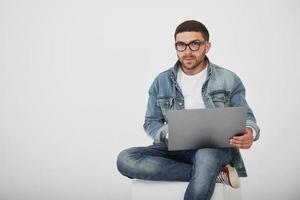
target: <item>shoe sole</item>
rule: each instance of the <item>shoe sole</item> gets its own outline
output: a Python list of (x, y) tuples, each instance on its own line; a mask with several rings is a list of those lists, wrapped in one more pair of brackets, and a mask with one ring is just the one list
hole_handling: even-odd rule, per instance
[(229, 175), (230, 183), (232, 187), (237, 189), (238, 188), (240, 187), (240, 182), (238, 174), (235, 168), (230, 166), (231, 165), (227, 165), (227, 167)]

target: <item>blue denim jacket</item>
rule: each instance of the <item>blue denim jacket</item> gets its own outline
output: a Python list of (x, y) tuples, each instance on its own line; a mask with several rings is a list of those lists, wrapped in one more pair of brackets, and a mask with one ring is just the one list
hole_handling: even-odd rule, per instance
[[(149, 136), (154, 139), (154, 143), (164, 143), (166, 135), (168, 131), (168, 120), (165, 113), (169, 110), (177, 110), (184, 109), (184, 98), (180, 88), (177, 82), (177, 73), (181, 63), (178, 60), (174, 67), (161, 73), (156, 77), (149, 90), (149, 96), (147, 108), (144, 125), (144, 129)], [(202, 97), (206, 108), (233, 107), (243, 106), (248, 108), (247, 115), (246, 125), (254, 129), (256, 133), (254, 140), (255, 141), (259, 138), (260, 130), (256, 123), (255, 117), (251, 109), (248, 105), (245, 98), (245, 88), (239, 77), (234, 73), (224, 68), (218, 66), (212, 63), (208, 59), (207, 77), (202, 87)], [(246, 177), (247, 175), (246, 171), (239, 149), (236, 148), (234, 152), (232, 164), (237, 170), (239, 176)]]

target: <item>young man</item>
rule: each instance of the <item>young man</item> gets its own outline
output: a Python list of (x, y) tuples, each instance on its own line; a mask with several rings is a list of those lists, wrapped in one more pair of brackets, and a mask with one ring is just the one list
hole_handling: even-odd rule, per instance
[[(247, 149), (251, 147), (253, 142), (259, 138), (259, 128), (256, 124), (256, 120), (252, 111), (245, 100), (245, 89), (241, 81), (237, 75), (230, 71), (211, 63), (206, 56), (211, 46), (209, 39), (209, 33), (206, 27), (202, 23), (192, 20), (181, 23), (176, 29), (175, 34), (175, 46), (178, 59), (174, 67), (159, 74), (154, 81), (149, 90), (149, 97), (144, 126), (145, 131), (154, 141), (153, 145), (146, 147), (135, 147), (124, 150), (118, 155), (117, 166), (121, 174), (130, 178), (163, 181), (185, 181), (189, 182), (184, 199), (189, 200), (198, 199), (210, 199), (213, 193), (216, 182), (225, 183), (235, 188), (239, 187), (239, 176), (243, 177), (247, 176), (243, 161), (240, 154), (239, 149)], [(247, 126), (244, 133), (240, 136), (234, 136), (229, 142), (236, 148), (203, 148), (195, 150), (173, 151), (168, 151), (167, 145), (168, 141), (168, 127), (166, 113), (170, 109), (175, 110), (200, 108), (235, 107), (241, 106), (247, 107)]]

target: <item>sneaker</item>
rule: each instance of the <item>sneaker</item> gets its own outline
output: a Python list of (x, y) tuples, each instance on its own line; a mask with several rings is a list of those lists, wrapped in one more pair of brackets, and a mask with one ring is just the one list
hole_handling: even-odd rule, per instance
[(233, 188), (239, 188), (240, 186), (240, 181), (237, 172), (235, 168), (229, 165), (225, 165), (227, 166), (223, 167), (221, 171), (217, 177), (216, 180), (217, 183), (221, 183), (226, 184), (232, 187)]

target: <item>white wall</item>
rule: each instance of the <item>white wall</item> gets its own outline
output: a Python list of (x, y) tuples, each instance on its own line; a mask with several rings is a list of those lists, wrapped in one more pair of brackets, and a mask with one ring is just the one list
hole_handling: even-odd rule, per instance
[(127, 147), (151, 144), (151, 140), (147, 137), (142, 128), (144, 113), (146, 108), (147, 90), (156, 75), (174, 64), (177, 58), (173, 46), (173, 34), (177, 25), (187, 19), (195, 19), (203, 22), (211, 32), (212, 48), (208, 55), (212, 62), (235, 71), (242, 79), (247, 89), (247, 98), (255, 113), (261, 129), (261, 139), (249, 150), (242, 151), (248, 171), (249, 177), (243, 180), (243, 196), (245, 200), (284, 199), (299, 199), (300, 155), (299, 110), (299, 66), (300, 4), (298, 0), (266, 1), (179, 1), (155, 0), (144, 2), (136, 0), (116, 1), (94, 1), (52, 0), (46, 1), (30, 0), (26, 1), (0, 0), (0, 183), (0, 200), (28, 199), (33, 200), (57, 200), (130, 199), (130, 181), (118, 173), (115, 165), (117, 153)]

